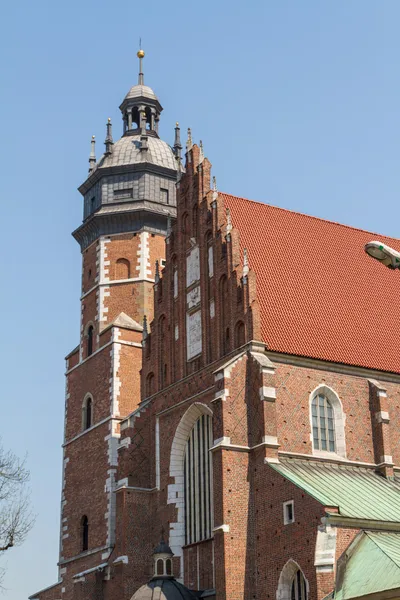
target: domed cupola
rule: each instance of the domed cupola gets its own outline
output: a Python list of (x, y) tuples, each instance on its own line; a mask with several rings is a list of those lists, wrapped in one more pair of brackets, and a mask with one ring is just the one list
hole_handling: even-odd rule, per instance
[(160, 114), (163, 109), (157, 97), (152, 89), (144, 84), (143, 61), (145, 54), (143, 50), (139, 50), (137, 54), (139, 61), (139, 69), (138, 84), (132, 87), (124, 99), (120, 107), (123, 116), (124, 130), (124, 135), (147, 134), (153, 136), (158, 136), (158, 125)]
[(199, 597), (176, 580), (173, 575), (173, 554), (168, 544), (164, 541), (163, 534), (162, 539), (153, 552), (154, 568), (154, 575), (151, 580), (136, 591), (130, 600), (194, 600)]
[(83, 223), (73, 234), (83, 250), (101, 235), (110, 235), (128, 232), (150, 231), (155, 234), (167, 235), (168, 217), (176, 218), (176, 185), (178, 169), (182, 170), (181, 157), (180, 131), (178, 124), (175, 128), (175, 142), (173, 148), (159, 137), (158, 127), (162, 107), (153, 90), (144, 84), (143, 64), (144, 50), (138, 50), (139, 70), (138, 84), (133, 86), (124, 99), (120, 107), (123, 119), (123, 133), (121, 138), (114, 142), (111, 120), (106, 123), (105, 151), (100, 158), (96, 160), (96, 139), (92, 137), (89, 161), (89, 175), (79, 189), (84, 198), (84, 208)]

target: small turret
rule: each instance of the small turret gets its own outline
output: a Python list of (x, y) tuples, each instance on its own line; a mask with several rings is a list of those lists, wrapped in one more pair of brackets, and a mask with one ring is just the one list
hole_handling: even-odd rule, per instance
[(160, 542), (153, 552), (154, 566), (154, 578), (166, 577), (173, 578), (172, 565), (172, 559), (174, 555), (169, 545), (165, 542), (164, 537), (164, 531), (162, 531), (161, 541)]

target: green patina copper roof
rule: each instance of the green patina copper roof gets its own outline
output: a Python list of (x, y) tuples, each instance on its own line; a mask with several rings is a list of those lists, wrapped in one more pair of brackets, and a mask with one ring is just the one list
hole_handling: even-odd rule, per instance
[(280, 463), (269, 465), (276, 471), (325, 506), (330, 507), (337, 507), (341, 516), (348, 518), (400, 523), (400, 480), (389, 481), (378, 474), (372, 469), (312, 461), (292, 459), (280, 459)]
[(369, 594), (377, 594), (393, 589), (393, 598), (399, 596), (400, 580), (400, 534), (385, 532), (361, 532), (340, 560), (337, 585), (334, 595), (334, 600), (349, 600), (363, 597)]

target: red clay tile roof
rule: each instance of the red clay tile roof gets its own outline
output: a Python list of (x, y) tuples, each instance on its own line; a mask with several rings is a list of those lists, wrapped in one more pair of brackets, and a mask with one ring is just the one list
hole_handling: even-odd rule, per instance
[(226, 207), (230, 208), (233, 226), (239, 230), (241, 250), (247, 247), (250, 266), (256, 274), (258, 299), (260, 304), (262, 338), (270, 350), (289, 354), (315, 358), (385, 371), (400, 373), (400, 272), (390, 270), (364, 253), (364, 246), (368, 241), (380, 240), (400, 251), (400, 240), (373, 233), (222, 193)]

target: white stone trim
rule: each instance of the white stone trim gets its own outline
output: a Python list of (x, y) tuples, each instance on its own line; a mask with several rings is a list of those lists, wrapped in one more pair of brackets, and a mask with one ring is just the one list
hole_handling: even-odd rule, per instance
[(215, 533), (216, 532), (220, 531), (224, 533), (229, 533), (230, 531), (230, 525), (228, 524), (221, 524), (221, 525), (214, 527), (212, 531)]
[[(309, 410), (310, 434), (311, 441), (314, 455), (319, 456), (324, 456), (332, 454), (335, 454), (342, 458), (346, 458), (345, 425), (345, 421), (346, 417), (343, 411), (342, 403), (337, 393), (330, 387), (324, 384), (321, 384), (312, 391), (309, 397)], [(332, 453), (327, 451), (321, 451), (314, 448), (313, 436), (312, 413), (312, 401), (319, 393), (327, 397), (332, 407), (334, 415), (335, 433), (335, 440), (336, 452)]]
[(155, 432), (155, 462), (156, 484), (156, 488), (160, 490), (160, 428), (159, 417), (156, 417)]
[(113, 562), (113, 564), (117, 564), (120, 563), (124, 564), (128, 564), (129, 562), (128, 556), (124, 555), (116, 558)]
[(260, 399), (263, 401), (270, 401), (274, 402), (276, 399), (276, 388), (274, 387), (267, 386), (264, 386), (260, 387)]
[(139, 273), (139, 279), (144, 280), (151, 276), (150, 252), (149, 243), (149, 232), (144, 231), (139, 234), (140, 239), (137, 252), (138, 258), (136, 269)]
[(212, 416), (212, 412), (210, 408), (204, 404), (195, 401), (186, 411), (182, 417), (176, 429), (171, 448), (169, 475), (175, 481), (168, 485), (168, 495), (167, 504), (174, 504), (177, 510), (177, 522), (170, 523), (169, 542), (171, 549), (176, 556), (180, 557), (181, 563), (181, 573), (184, 573), (183, 564), (183, 553), (182, 548), (185, 543), (184, 501), (184, 459), (186, 447), (186, 443), (193, 427), (198, 418), (204, 414)]
[(333, 570), (335, 563), (337, 536), (337, 528), (331, 526), (326, 524), (322, 524), (318, 528), (315, 552), (315, 557), (314, 566), (320, 569), (329, 567), (329, 570)]
[(389, 413), (386, 411), (379, 411), (375, 413), (375, 417), (378, 423), (389, 423), (390, 421)]

